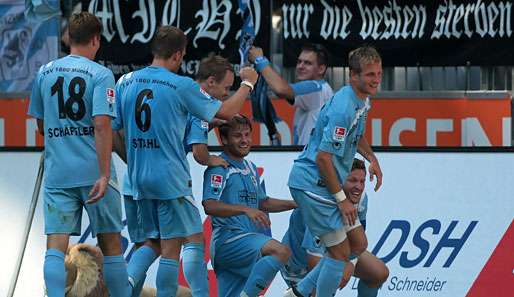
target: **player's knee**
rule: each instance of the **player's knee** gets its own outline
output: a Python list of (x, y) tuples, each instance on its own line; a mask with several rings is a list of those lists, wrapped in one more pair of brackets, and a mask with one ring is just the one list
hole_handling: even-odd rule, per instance
[(98, 234), (98, 244), (104, 256), (109, 256), (120, 255), (121, 253), (121, 237), (119, 233), (104, 233), (102, 234)]
[(385, 283), (389, 276), (389, 270), (386, 266), (384, 264), (382, 268), (378, 270), (377, 279), (378, 286), (383, 285), (381, 284)]
[(280, 244), (275, 249), (273, 255), (274, 256), (279, 259), (280, 262), (284, 263), (284, 264), (288, 262), (289, 257), (291, 256), (291, 252), (289, 248), (287, 246)]

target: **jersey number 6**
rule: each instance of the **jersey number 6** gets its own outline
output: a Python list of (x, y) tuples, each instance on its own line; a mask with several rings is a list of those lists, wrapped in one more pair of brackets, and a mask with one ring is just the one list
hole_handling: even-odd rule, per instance
[[(153, 99), (153, 94), (152, 90), (148, 89), (144, 89), (138, 94), (137, 99), (135, 105), (135, 119), (137, 127), (142, 131), (145, 132), (150, 128), (151, 122), (151, 110), (149, 104), (143, 102), (145, 98), (149, 100)], [(142, 118), (144, 112), (144, 124)]]

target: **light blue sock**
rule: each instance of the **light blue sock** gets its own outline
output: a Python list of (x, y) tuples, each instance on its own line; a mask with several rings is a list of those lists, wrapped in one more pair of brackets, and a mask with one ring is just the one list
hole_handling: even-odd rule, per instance
[(332, 297), (336, 292), (338, 288), (343, 275), (343, 272), (346, 262), (334, 259), (324, 255), (324, 261), (319, 274), (316, 290), (316, 297)]
[(193, 297), (209, 297), (208, 276), (207, 268), (206, 264), (204, 260), (204, 244), (200, 243), (186, 243), (182, 251), (182, 263), (183, 267), (184, 275), (191, 288)]
[(146, 277), (146, 273), (134, 286), (132, 289), (131, 297), (140, 297), (142, 289), (143, 289)]
[(358, 288), (358, 297), (375, 297), (379, 294), (378, 293), (379, 288), (371, 288), (366, 285), (364, 281), (360, 280), (359, 279)]
[(128, 281), (127, 266), (124, 259), (122, 255), (118, 255), (114, 256), (104, 256), (104, 262), (103, 266), (104, 278), (105, 284), (108, 289), (109, 293), (111, 297), (126, 297), (130, 295), (131, 288)]
[(323, 257), (315, 267), (297, 284), (296, 289), (297, 292), (306, 297), (310, 295), (313, 291), (315, 289), (319, 274), (325, 258)]
[(284, 266), (276, 257), (272, 256), (265, 256), (255, 263), (249, 276), (247, 280), (242, 294), (245, 293), (247, 294), (241, 296), (256, 297), (264, 289), (269, 285), (275, 276), (278, 271)]
[(44, 279), (48, 297), (65, 297), (66, 275), (64, 260), (65, 258), (64, 253), (57, 249), (48, 249), (46, 252), (44, 264)]
[[(134, 252), (127, 266), (127, 271), (132, 285), (136, 286), (140, 281), (146, 277), (146, 273), (149, 268), (158, 256), (151, 247), (145, 246), (143, 245)], [(139, 296), (133, 294), (131, 296)]]
[(161, 257), (159, 262), (159, 266), (157, 272), (156, 281), (157, 293), (157, 297), (175, 297), (177, 291), (178, 285), (178, 272), (179, 264), (177, 260), (166, 258)]

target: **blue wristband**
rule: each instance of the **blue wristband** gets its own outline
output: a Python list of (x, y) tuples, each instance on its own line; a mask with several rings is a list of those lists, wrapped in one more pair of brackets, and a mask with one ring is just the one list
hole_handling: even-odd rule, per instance
[(270, 65), (270, 63), (268, 59), (264, 56), (260, 56), (255, 59), (254, 63), (256, 70), (260, 73), (266, 66)]

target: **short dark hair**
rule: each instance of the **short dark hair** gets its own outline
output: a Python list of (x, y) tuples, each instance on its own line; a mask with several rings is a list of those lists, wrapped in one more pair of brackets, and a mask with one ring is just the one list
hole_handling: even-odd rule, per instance
[(160, 26), (157, 30), (151, 42), (151, 50), (154, 57), (163, 59), (167, 59), (177, 52), (185, 50), (187, 43), (187, 38), (183, 31), (177, 27), (171, 26)]
[(358, 74), (362, 71), (363, 66), (373, 63), (381, 62), (381, 57), (377, 50), (373, 47), (369, 46), (363, 46), (351, 51), (349, 54), (348, 63), (350, 72), (351, 70)]
[(102, 32), (102, 25), (98, 18), (94, 15), (86, 11), (81, 11), (83, 12), (73, 14), (70, 18), (68, 24), (68, 29), (69, 39), (70, 45), (84, 45), (88, 43), (93, 38), (96, 36), (100, 36)]
[(364, 161), (356, 158), (354, 158), (354, 159), (351, 170), (352, 171), (359, 169), (366, 171), (366, 169)]
[(252, 129), (252, 127), (250, 119), (243, 115), (236, 115), (229, 121), (220, 125), (218, 129), (221, 137), (227, 139), (229, 134), (232, 129), (235, 129), (241, 126), (246, 126), (250, 128), (250, 132)]
[(207, 57), (202, 59), (200, 63), (198, 71), (196, 75), (196, 79), (201, 82), (207, 80), (210, 76), (214, 76), (216, 82), (221, 82), (225, 77), (227, 71), (235, 72), (233, 68), (229, 61), (221, 56), (212, 54), (209, 54)]
[(304, 44), (301, 49), (301, 51), (310, 51), (315, 53), (317, 57), (317, 61), (319, 65), (324, 65), (328, 66), (329, 60), (329, 55), (327, 50), (323, 45), (315, 43), (307, 43), (309, 44)]

